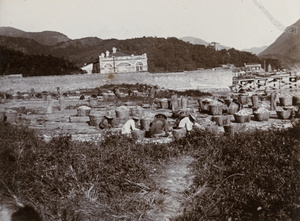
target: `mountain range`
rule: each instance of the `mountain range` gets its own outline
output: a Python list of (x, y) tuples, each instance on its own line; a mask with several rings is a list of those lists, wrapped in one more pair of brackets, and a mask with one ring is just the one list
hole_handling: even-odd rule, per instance
[[(207, 46), (211, 44), (208, 42), (198, 38), (187, 36), (189, 37), (185, 37), (179, 38), (182, 40), (186, 42), (188, 42), (195, 45), (203, 45)], [(253, 47), (249, 49), (242, 49), (242, 51), (244, 51), (252, 53), (257, 55), (266, 49), (269, 46), (264, 46), (260, 47)], [(226, 49), (226, 50), (230, 49), (230, 47), (222, 45), (220, 45), (220, 49)]]
[[(0, 45), (12, 50), (19, 51), (25, 54), (31, 55), (49, 55), (60, 58), (66, 59), (79, 67), (83, 66), (85, 63), (89, 63), (97, 61), (100, 54), (117, 46), (119, 52), (130, 54), (138, 54), (147, 53), (151, 71), (177, 71), (195, 68), (196, 69), (201, 67), (208, 68), (218, 65), (232, 62), (236, 65), (243, 65), (243, 62), (258, 62), (260, 58), (256, 58), (245, 53), (249, 52), (253, 55), (258, 53), (264, 48), (258, 48), (246, 49), (244, 54), (234, 49), (220, 44), (220, 48), (225, 50), (215, 51), (207, 47), (210, 43), (198, 38), (190, 37), (184, 37), (180, 39), (174, 38), (159, 38), (147, 37), (123, 40), (113, 39), (102, 39), (95, 37), (89, 37), (73, 40), (64, 34), (55, 31), (27, 32), (11, 27), (0, 27)], [(296, 39), (299, 34), (299, 21), (291, 27), (296, 27), (296, 33), (291, 34), (287, 32), (283, 33), (272, 45), (259, 54), (263, 58), (280, 59), (283, 65), (287, 63), (291, 65), (298, 60), (299, 45)], [(293, 47), (289, 47), (290, 42), (290, 38), (293, 38)], [(173, 68), (161, 67), (167, 64)], [(236, 56), (241, 56), (238, 61)], [(282, 49), (288, 48), (287, 51)], [(276, 50), (279, 46), (280, 50)]]
[(300, 19), (292, 25), (286, 28), (284, 32), (276, 39), (274, 43), (269, 46), (269, 47), (259, 54), (262, 58), (268, 58), (277, 59), (283, 64), (287, 66), (296, 68), (300, 68)]
[(267, 46), (263, 46), (259, 47), (253, 47), (249, 49), (242, 49), (242, 51), (244, 51), (252, 53), (258, 55), (262, 52), (267, 48), (269, 47)]
[(69, 40), (70, 40), (67, 36), (61, 33), (53, 31), (32, 32), (27, 32), (17, 29), (10, 27), (0, 27), (0, 35), (4, 36), (13, 37), (18, 37), (23, 38), (32, 39), (39, 43), (43, 45), (53, 46), (61, 42), (65, 42)]
[[(201, 44), (197, 44), (193, 45), (177, 38), (157, 38), (147, 37), (123, 40), (113, 39), (109, 39), (103, 40), (96, 37), (90, 37), (72, 40), (62, 33), (48, 31), (39, 33), (25, 32), (14, 28), (6, 27), (0, 29), (0, 45), (4, 46), (12, 50), (19, 51), (26, 54), (41, 55), (50, 55), (55, 57), (67, 59), (68, 61), (73, 62), (76, 66), (80, 67), (87, 63), (97, 61), (100, 54), (115, 47), (121, 52), (127, 54), (138, 54), (147, 53), (150, 64), (155, 70), (165, 70), (167, 68), (161, 68), (165, 63), (174, 66), (170, 69), (175, 71), (176, 62), (179, 70), (185, 70), (183, 64), (187, 65), (188, 67), (197, 69), (197, 66), (207, 68), (227, 60), (231, 58), (216, 59), (214, 62), (211, 56), (218, 57), (228, 57), (228, 54), (221, 54), (224, 52), (215, 52), (214, 49), (208, 48)], [(194, 51), (193, 53), (202, 53), (192, 56), (196, 58), (190, 58), (192, 53), (186, 54), (183, 50)], [(45, 33), (49, 34), (45, 40), (41, 38)], [(51, 44), (49, 43), (49, 39), (51, 39)], [(202, 60), (194, 60), (198, 58)], [(205, 54), (207, 56), (202, 58)]]
[[(9, 49), (22, 52), (22, 53), (30, 55), (30, 54), (37, 55), (51, 55), (60, 58), (64, 58), (70, 61), (75, 63), (79, 67), (86, 63), (93, 61), (98, 57), (100, 53), (99, 48), (101, 46), (102, 40), (98, 38), (94, 37), (82, 38), (83, 39), (68, 40), (62, 41), (63, 34), (60, 35), (56, 34), (57, 38), (52, 38), (52, 42), (51, 45), (47, 44), (41, 44), (46, 41), (39, 39), (37, 40), (30, 38), (19, 37), (3, 36), (0, 29), (0, 45), (4, 46)], [(47, 39), (51, 39), (48, 36)]]

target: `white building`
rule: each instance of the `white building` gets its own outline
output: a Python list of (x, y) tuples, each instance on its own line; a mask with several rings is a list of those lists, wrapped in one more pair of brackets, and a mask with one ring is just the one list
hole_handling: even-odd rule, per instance
[(99, 59), (100, 73), (104, 74), (109, 73), (140, 72), (147, 72), (148, 70), (147, 57), (146, 53), (141, 55), (128, 55), (116, 51), (116, 48), (112, 48), (112, 54), (108, 51), (106, 51), (105, 55), (103, 52), (99, 57)]
[(255, 63), (250, 63), (246, 64), (246, 62), (244, 65), (246, 70), (249, 71), (257, 71), (262, 69), (261, 64)]

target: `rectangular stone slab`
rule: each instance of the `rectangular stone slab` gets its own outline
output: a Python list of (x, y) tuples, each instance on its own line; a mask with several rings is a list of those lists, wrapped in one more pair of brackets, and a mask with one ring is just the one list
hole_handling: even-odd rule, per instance
[(78, 122), (85, 122), (89, 121), (89, 117), (87, 116), (70, 116), (69, 118), (69, 122), (75, 123)]

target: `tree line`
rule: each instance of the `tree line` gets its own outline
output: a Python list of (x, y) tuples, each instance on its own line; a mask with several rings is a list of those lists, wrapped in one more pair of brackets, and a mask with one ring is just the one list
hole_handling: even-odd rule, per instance
[(7, 49), (6, 47), (0, 46), (0, 75), (21, 74), (25, 77), (32, 76), (41, 76), (58, 75), (62, 75), (76, 73), (80, 73), (80, 69), (71, 62), (65, 59), (61, 58), (57, 58), (50, 55), (28, 55), (18, 51)]
[[(173, 37), (165, 39), (166, 38), (144, 37), (140, 38), (121, 40), (113, 39), (102, 41), (101, 53), (107, 50), (111, 51), (112, 47), (116, 47), (118, 51), (129, 55), (133, 54), (135, 55), (147, 53), (148, 61), (148, 68), (149, 72), (174, 72), (196, 70), (200, 68), (213, 68), (222, 66), (224, 64), (232, 64), (238, 67), (243, 67), (245, 63), (259, 63), (263, 65), (264, 60), (257, 56), (251, 53), (237, 50), (233, 48), (229, 49), (217, 50), (211, 47), (202, 45), (194, 45)], [(278, 61), (272, 59), (272, 64), (278, 67), (280, 66)]]
[[(224, 64), (232, 64), (238, 67), (243, 67), (245, 63), (259, 63), (263, 65), (265, 60), (251, 53), (237, 50), (233, 48), (229, 49), (217, 50), (211, 47), (202, 45), (194, 45), (173, 37), (168, 38), (146, 37), (122, 40), (115, 39), (99, 40), (92, 39), (80, 40), (73, 40), (53, 46), (43, 47), (37, 43), (34, 44), (41, 46), (41, 50), (35, 51), (33, 46), (23, 39), (6, 38), (6, 44), (12, 45), (8, 43), (13, 40), (17, 40), (18, 46), (10, 46), (9, 48), (5, 46), (0, 46), (1, 58), (0, 75), (21, 73), (26, 76), (59, 75), (77, 73), (82, 73), (79, 68), (85, 63), (94, 63), (98, 61), (99, 55), (107, 50), (111, 52), (112, 48), (116, 47), (118, 51), (129, 55), (133, 54), (138, 55), (146, 53), (148, 58), (148, 69), (150, 73), (167, 72), (175, 72), (196, 70), (200, 68), (208, 69), (222, 66)], [(272, 62), (272, 67), (277, 69), (281, 67), (278, 61), (268, 59), (267, 64)]]

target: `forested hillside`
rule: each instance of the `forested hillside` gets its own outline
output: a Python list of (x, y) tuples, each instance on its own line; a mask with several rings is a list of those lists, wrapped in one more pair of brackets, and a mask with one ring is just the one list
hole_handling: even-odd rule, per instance
[(10, 50), (0, 45), (0, 75), (18, 74), (22, 74), (24, 76), (39, 76), (56, 75), (60, 75), (76, 73), (80, 73), (79, 68), (72, 63), (64, 59), (54, 57), (50, 55), (44, 56), (46, 55), (27, 55), (21, 52), (17, 51)]
[(247, 52), (238, 51), (234, 49), (217, 51), (203, 45), (194, 45), (175, 38), (164, 38), (144, 37), (124, 40), (112, 39), (97, 41), (94, 46), (89, 45), (85, 47), (82, 41), (75, 40), (59, 44), (52, 50), (52, 54), (56, 56), (62, 56), (74, 62), (79, 66), (85, 63), (93, 62), (98, 60), (99, 55), (107, 50), (111, 52), (113, 47), (117, 47), (117, 51), (130, 55), (132, 54), (137, 55), (147, 53), (148, 61), (148, 68), (150, 72), (170, 72), (196, 70), (199, 68), (213, 68), (230, 63), (236, 66), (244, 66), (244, 63), (257, 62), (262, 63), (259, 57)]
[(98, 61), (99, 55), (107, 50), (111, 52), (113, 47), (117, 47), (117, 51), (130, 55), (132, 54), (137, 55), (147, 53), (148, 61), (148, 69), (150, 73), (161, 72), (171, 72), (197, 70), (199, 68), (213, 68), (221, 66), (223, 64), (233, 64), (237, 67), (242, 67), (246, 63), (264, 63), (264, 61), (257, 56), (251, 53), (233, 49), (216, 51), (212, 48), (201, 45), (195, 45), (176, 38), (166, 38), (148, 37), (129, 39), (124, 40), (112, 39), (103, 40), (98, 38), (93, 37), (71, 40), (59, 43), (54, 46), (42, 45), (31, 39), (0, 36), (0, 45), (12, 50), (20, 51), (28, 55), (32, 58), (32, 55), (40, 55), (43, 57), (50, 55), (67, 60), (78, 67), (82, 67), (85, 63), (89, 63)]
[[(221, 66), (223, 64), (231, 63), (238, 67), (242, 66), (246, 63), (255, 62), (262, 63), (259, 57), (247, 52), (244, 52), (233, 49), (216, 51), (212, 48), (207, 47), (203, 45), (194, 45), (175, 38), (170, 38), (166, 39), (162, 38), (151, 38), (142, 38), (122, 40), (118, 40), (113, 44), (120, 52), (131, 54), (138, 54), (147, 53), (148, 57), (148, 66), (150, 72), (165, 72), (189, 70), (195, 70), (199, 68), (212, 68)], [(104, 49), (110, 49), (112, 45), (111, 42), (107, 42), (108, 47)]]

